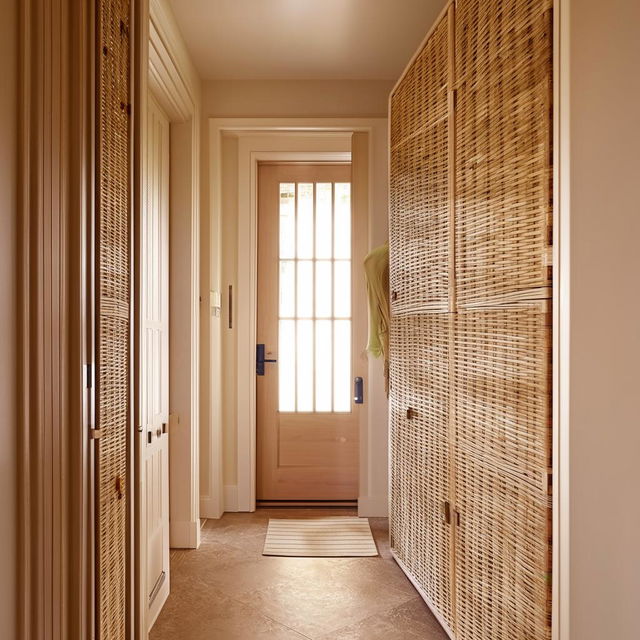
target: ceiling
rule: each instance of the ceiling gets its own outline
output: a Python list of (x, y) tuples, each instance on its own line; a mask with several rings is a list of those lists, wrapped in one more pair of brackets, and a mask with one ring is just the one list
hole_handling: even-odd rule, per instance
[(271, 79), (320, 80), (353, 79), (392, 80), (398, 77), (444, 5), (445, 0), (170, 0), (178, 24), (199, 74), (204, 80), (225, 79)]

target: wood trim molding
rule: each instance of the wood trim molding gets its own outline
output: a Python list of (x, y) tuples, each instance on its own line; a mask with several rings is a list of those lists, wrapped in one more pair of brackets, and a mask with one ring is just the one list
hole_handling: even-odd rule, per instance
[[(239, 137), (238, 152), (238, 237), (243, 239), (238, 254), (238, 287), (235, 295), (237, 307), (234, 313), (238, 342), (237, 365), (238, 392), (237, 397), (237, 500), (235, 508), (240, 511), (252, 511), (255, 507), (255, 329), (255, 176), (257, 160), (278, 160), (285, 161), (318, 159), (322, 152), (334, 151), (333, 161), (343, 138), (361, 132), (368, 134), (368, 196), (369, 218), (368, 245), (371, 249), (385, 241), (387, 213), (386, 200), (387, 179), (386, 118), (210, 118), (209, 125), (210, 208), (212, 224), (219, 223), (222, 209), (221, 192), (222, 134)], [(382, 393), (371, 394), (366, 413), (362, 415), (359, 511), (362, 516), (387, 516), (387, 478), (379, 471), (387, 465), (386, 397), (384, 393), (381, 362), (368, 359), (368, 375), (370, 384), (379, 379)], [(212, 413), (209, 424), (209, 449), (201, 458), (207, 462), (201, 507), (202, 517), (220, 518), (224, 510), (224, 492), (222, 474), (222, 418)], [(220, 255), (220, 233), (211, 236), (211, 255)], [(210, 357), (213, 368), (220, 353), (211, 352)], [(384, 399), (381, 407), (373, 402), (374, 395)], [(211, 388), (212, 398), (220, 390)], [(351, 148), (347, 140), (346, 151)]]
[(87, 0), (24, 0), (20, 3), (19, 132), (19, 336), (19, 609), (19, 638), (90, 638), (92, 626), (92, 543), (89, 426), (85, 365), (91, 361), (89, 352), (88, 263), (88, 228), (92, 211), (93, 59), (93, 5)]

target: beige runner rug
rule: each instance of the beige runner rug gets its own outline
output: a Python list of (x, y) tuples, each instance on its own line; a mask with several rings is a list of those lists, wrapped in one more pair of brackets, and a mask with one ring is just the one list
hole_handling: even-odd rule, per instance
[(355, 517), (328, 517), (324, 518), (294, 519), (270, 519), (263, 552), (264, 556), (319, 557), (354, 557), (377, 556), (378, 552), (371, 533), (368, 519)]

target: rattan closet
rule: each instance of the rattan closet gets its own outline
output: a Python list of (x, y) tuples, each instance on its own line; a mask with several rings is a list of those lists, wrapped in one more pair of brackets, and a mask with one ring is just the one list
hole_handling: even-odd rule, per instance
[(390, 101), (390, 284), (391, 294), (390, 401), (391, 544), (394, 555), (451, 636), (463, 640), (545, 640), (551, 636), (551, 346), (552, 136), (552, 4), (550, 0), (458, 0), (449, 3), (394, 89)]
[(99, 638), (120, 639), (128, 636), (129, 573), (130, 493), (128, 470), (131, 456), (131, 289), (132, 275), (131, 156), (131, 114), (130, 101), (131, 81), (130, 0), (105, 0), (97, 5), (97, 52), (96, 156), (97, 166), (95, 241), (96, 260), (95, 267), (96, 323), (95, 430), (91, 433), (96, 440), (95, 457), (96, 490), (95, 499), (96, 586), (95, 633)]

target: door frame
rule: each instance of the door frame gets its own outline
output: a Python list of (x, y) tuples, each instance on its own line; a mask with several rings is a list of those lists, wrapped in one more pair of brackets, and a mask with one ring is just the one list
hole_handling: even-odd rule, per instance
[[(351, 161), (354, 167), (354, 191), (360, 192), (366, 210), (368, 245), (370, 249), (386, 241), (387, 161), (386, 144), (387, 118), (210, 118), (209, 123), (210, 164), (211, 256), (220, 256), (220, 224), (222, 212), (222, 135), (232, 135), (238, 137), (238, 233), (237, 290), (234, 315), (237, 320), (237, 422), (230, 427), (237, 432), (237, 486), (223, 487), (223, 426), (219, 408), (210, 415), (207, 480), (201, 503), (201, 512), (205, 517), (219, 518), (224, 511), (254, 511), (256, 488), (256, 403), (255, 352), (257, 317), (257, 163), (265, 161)], [(376, 384), (375, 391), (366, 394), (367, 410), (360, 413), (360, 467), (358, 509), (361, 516), (387, 516), (387, 474), (380, 472), (387, 467), (386, 398), (383, 385), (382, 362), (369, 357), (367, 383)], [(213, 318), (210, 360), (213, 373), (220, 366), (219, 351), (214, 350), (214, 332), (220, 330), (219, 318)], [(216, 387), (217, 375), (211, 375), (211, 398), (220, 397), (220, 389)], [(212, 277), (211, 286), (221, 290), (220, 275), (217, 282)]]
[[(176, 399), (170, 364), (169, 400), (169, 426), (170, 468), (169, 491), (175, 498), (170, 506), (170, 547), (197, 548), (200, 542), (199, 511), (199, 357), (200, 257), (199, 246), (200, 108), (200, 83), (170, 9), (163, 0), (151, 0), (138, 4), (137, 22), (137, 73), (135, 114), (134, 199), (136, 212), (145, 202), (147, 99), (150, 92), (168, 117), (170, 125), (170, 168), (169, 219), (170, 255), (177, 245), (188, 254), (188, 268), (179, 274), (169, 265), (170, 287), (179, 277), (184, 284), (177, 302), (170, 292), (169, 313), (170, 363), (174, 350), (187, 355), (179, 360), (189, 374), (180, 376), (186, 381)], [(135, 492), (134, 535), (135, 626), (136, 638), (147, 638), (147, 596), (145, 586), (146, 565), (145, 496), (142, 485), (143, 453), (146, 440), (141, 423), (140, 402), (140, 344), (136, 339), (133, 394), (136, 428), (134, 470), (136, 481)], [(140, 285), (140, 249), (139, 216), (135, 216), (135, 277), (134, 296), (136, 311), (139, 305)], [(139, 315), (135, 312), (135, 337), (140, 335)], [(171, 215), (174, 209), (183, 212), (180, 218)]]

